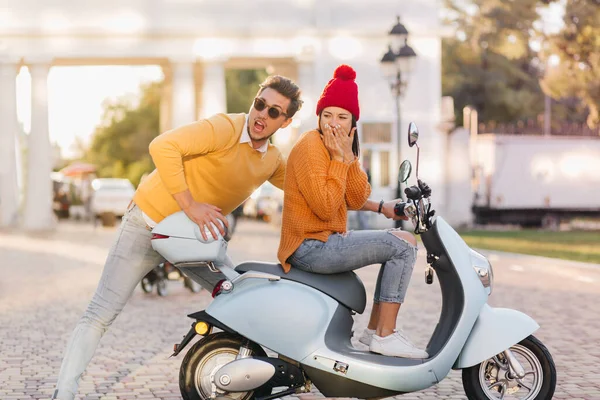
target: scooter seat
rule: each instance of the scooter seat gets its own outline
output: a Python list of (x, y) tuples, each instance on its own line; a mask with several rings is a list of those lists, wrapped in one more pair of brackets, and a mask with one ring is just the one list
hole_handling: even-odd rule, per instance
[(280, 264), (272, 263), (250, 262), (246, 262), (236, 266), (236, 271), (240, 273), (250, 271), (254, 271), (268, 273), (279, 276), (284, 279), (304, 284), (320, 291), (326, 294), (348, 308), (360, 314), (364, 312), (366, 305), (366, 293), (365, 288), (362, 282), (353, 271), (336, 274), (317, 274), (303, 271), (299, 269), (293, 268), (286, 274)]

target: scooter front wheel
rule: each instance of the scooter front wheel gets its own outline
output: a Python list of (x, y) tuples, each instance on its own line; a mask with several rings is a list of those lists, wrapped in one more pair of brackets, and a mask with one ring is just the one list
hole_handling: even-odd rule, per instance
[(463, 386), (469, 400), (503, 399), (532, 400), (543, 400), (552, 398), (556, 384), (556, 369), (552, 358), (546, 347), (534, 336), (530, 335), (519, 343), (511, 346), (510, 350), (517, 359), (524, 369), (525, 375), (521, 378), (514, 377), (510, 372), (508, 361), (503, 353), (474, 366), (462, 370)]
[[(254, 391), (246, 392), (224, 392), (213, 386), (212, 377), (216, 371), (224, 365), (235, 360), (241, 347), (247, 340), (240, 336), (224, 332), (220, 332), (205, 337), (193, 345), (185, 356), (180, 369), (179, 381), (181, 394), (184, 400), (210, 400), (214, 389), (218, 398), (222, 399), (243, 400), (249, 400), (271, 394), (271, 389), (260, 388)], [(250, 342), (248, 346), (251, 350), (251, 356), (266, 356), (264, 350), (257, 344)]]

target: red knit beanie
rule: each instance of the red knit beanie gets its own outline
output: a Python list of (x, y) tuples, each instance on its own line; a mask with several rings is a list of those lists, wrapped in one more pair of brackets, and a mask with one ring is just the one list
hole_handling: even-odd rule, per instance
[(353, 68), (344, 64), (337, 67), (332, 78), (325, 87), (318, 101), (316, 111), (317, 117), (324, 108), (332, 106), (339, 107), (349, 111), (355, 118), (358, 122), (360, 112), (358, 98), (358, 88), (355, 81), (356, 73)]

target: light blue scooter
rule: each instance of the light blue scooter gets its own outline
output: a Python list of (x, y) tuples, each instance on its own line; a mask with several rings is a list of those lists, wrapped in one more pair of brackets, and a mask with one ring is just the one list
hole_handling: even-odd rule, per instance
[[(405, 190), (409, 201), (396, 205), (396, 212), (410, 217), (427, 250), (427, 282), (432, 283), (434, 272), (438, 275), (442, 296), (441, 317), (426, 348), (428, 359), (408, 359), (383, 356), (354, 348), (351, 343), (353, 314), (365, 312), (366, 292), (363, 284), (354, 272), (331, 275), (313, 274), (294, 269), (286, 275), (278, 264), (246, 262), (233, 269), (220, 263), (224, 258), (228, 243), (223, 239), (204, 241), (197, 226), (181, 212), (168, 217), (153, 229), (153, 248), (179, 268), (205, 268), (225, 277), (213, 290), (214, 300), (207, 309), (190, 315), (195, 321), (182, 342), (176, 345), (174, 355), (178, 355), (197, 334), (203, 336), (186, 354), (180, 370), (180, 386), (183, 399), (270, 399), (310, 391), (312, 383), (327, 397), (381, 398), (422, 390), (438, 383), (453, 369), (462, 369), (463, 386), (469, 399), (551, 399), (555, 390), (556, 372), (552, 357), (544, 345), (531, 334), (540, 327), (533, 319), (515, 310), (491, 307), (486, 303), (493, 286), (493, 268), (484, 256), (470, 249), (443, 218), (433, 216), (429, 187), (418, 179), (418, 158), (417, 153), (417, 184)], [(416, 124), (410, 123), (408, 139), (411, 147), (417, 145), (418, 133)], [(400, 180), (406, 182), (413, 168), (406, 160), (400, 168)], [(269, 357), (264, 349), (277, 354)]]

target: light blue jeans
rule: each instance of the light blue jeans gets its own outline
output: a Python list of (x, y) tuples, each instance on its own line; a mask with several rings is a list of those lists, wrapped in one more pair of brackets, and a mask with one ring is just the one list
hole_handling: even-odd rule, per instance
[(329, 236), (327, 242), (310, 239), (305, 240), (295, 252), (288, 258), (288, 262), (294, 267), (306, 271), (321, 274), (333, 274), (355, 270), (373, 264), (382, 264), (378, 275), (374, 297), (374, 303), (386, 302), (399, 303), (403, 302), (409, 285), (417, 255), (417, 247), (391, 233), (395, 230), (390, 230), (374, 230), (350, 231), (344, 234), (335, 233)]
[[(110, 250), (96, 291), (87, 309), (84, 313), (71, 336), (65, 351), (53, 399), (70, 400), (75, 398), (81, 377), (90, 362), (103, 335), (123, 309), (138, 284), (145, 275), (165, 259), (151, 247), (151, 233), (144, 220), (140, 209), (134, 203), (124, 216), (115, 241)], [(212, 273), (206, 268), (187, 269), (185, 273), (209, 290), (224, 276), (220, 273)], [(226, 263), (231, 266), (231, 260), (227, 258)]]

